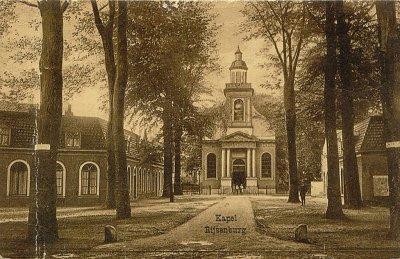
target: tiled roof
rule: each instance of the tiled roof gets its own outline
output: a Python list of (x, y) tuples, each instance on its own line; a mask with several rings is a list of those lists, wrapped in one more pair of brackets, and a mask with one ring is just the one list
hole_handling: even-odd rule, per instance
[[(355, 147), (356, 153), (373, 152), (380, 152), (385, 151), (385, 143), (384, 132), (383, 117), (379, 115), (368, 117), (368, 118), (354, 125)], [(338, 133), (338, 142), (342, 141), (342, 133), (340, 129), (337, 133)], [(339, 156), (342, 156), (343, 154), (341, 150), (339, 150)]]
[(362, 142), (359, 152), (367, 152), (376, 151), (380, 152), (386, 150), (385, 143), (383, 117), (381, 116), (374, 116), (370, 117), (366, 133)]
[(370, 121), (370, 117), (368, 117), (368, 118), (354, 125), (355, 146), (356, 153), (359, 152), (360, 152), (361, 147), (365, 137), (368, 126)]
[(27, 112), (31, 111), (37, 107), (38, 106), (34, 104), (18, 103), (7, 101), (1, 100), (0, 103), (0, 111), (19, 112)]
[(94, 117), (71, 116), (67, 116), (63, 115), (61, 123), (61, 130), (60, 141), (61, 147), (65, 147), (65, 133), (80, 133), (81, 137), (81, 149), (88, 150), (104, 150), (106, 146), (106, 137), (103, 132), (98, 118)]
[(0, 114), (0, 126), (5, 127), (12, 130), (11, 131), (10, 146), (18, 148), (29, 147), (33, 147), (34, 142), (35, 120), (33, 113), (29, 113), (23, 112), (25, 113), (10, 111), (2, 111)]
[[(11, 140), (10, 147), (21, 148), (32, 148), (34, 144), (35, 118), (34, 106), (32, 105), (0, 102), (0, 125), (11, 129)], [(60, 133), (60, 148), (65, 148), (65, 133), (80, 133), (81, 137), (81, 145), (80, 150), (106, 150), (107, 125), (107, 121), (96, 117), (73, 116), (67, 115), (63, 115), (62, 117)], [(140, 140), (139, 136), (132, 132), (125, 130), (126, 138), (130, 140), (128, 155), (135, 157), (138, 155), (134, 142)]]

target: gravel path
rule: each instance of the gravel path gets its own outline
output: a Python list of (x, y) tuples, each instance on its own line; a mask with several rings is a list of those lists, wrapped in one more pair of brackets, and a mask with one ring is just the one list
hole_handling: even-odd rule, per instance
[(127, 254), (138, 253), (146, 253), (147, 256), (162, 256), (171, 255), (171, 252), (176, 253), (199, 251), (219, 251), (225, 253), (235, 253), (239, 251), (247, 255), (254, 255), (254, 251), (263, 252), (267, 249), (280, 250), (307, 249), (308, 245), (285, 241), (259, 234), (256, 230), (254, 216), (249, 197), (243, 196), (229, 196), (201, 213), (186, 223), (162, 235), (153, 237), (124, 242), (103, 245), (95, 248), (93, 252), (96, 254), (102, 254), (116, 252), (120, 253), (125, 251)]

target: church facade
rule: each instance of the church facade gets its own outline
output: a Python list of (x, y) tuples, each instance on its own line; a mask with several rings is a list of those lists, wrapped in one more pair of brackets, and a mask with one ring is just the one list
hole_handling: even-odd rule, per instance
[(235, 59), (230, 67), (230, 82), (226, 84), (224, 91), (225, 99), (225, 122), (218, 126), (211, 139), (204, 139), (202, 143), (202, 164), (203, 172), (201, 176), (201, 189), (203, 194), (228, 194), (236, 192), (239, 189), (243, 189), (243, 193), (254, 194), (271, 194), (276, 192), (276, 151), (275, 134), (266, 120), (253, 106), (253, 102), (254, 90), (247, 81), (247, 66), (245, 62), (242, 58), (242, 54), (239, 47), (235, 54)]

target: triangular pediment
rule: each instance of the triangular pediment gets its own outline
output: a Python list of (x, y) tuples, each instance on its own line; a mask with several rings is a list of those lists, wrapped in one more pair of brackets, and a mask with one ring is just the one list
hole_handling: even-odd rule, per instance
[(249, 141), (253, 142), (258, 140), (258, 138), (254, 136), (238, 131), (231, 134), (225, 136), (220, 139), (222, 141), (233, 141), (244, 142)]

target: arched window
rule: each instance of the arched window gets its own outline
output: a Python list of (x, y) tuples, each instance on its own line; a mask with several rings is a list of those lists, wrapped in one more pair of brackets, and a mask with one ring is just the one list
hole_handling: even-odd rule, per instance
[(211, 153), (207, 155), (207, 178), (216, 178), (216, 155), (213, 153)]
[(271, 178), (272, 174), (271, 168), (272, 170), (271, 159), (271, 155), (268, 153), (264, 153), (261, 157), (261, 177), (264, 178)]
[(238, 99), (234, 101), (234, 121), (244, 121), (244, 104), (242, 100), (240, 99)]
[(16, 161), (12, 163), (9, 167), (9, 195), (14, 196), (25, 196), (29, 195), (29, 168), (28, 164), (24, 161), (20, 160), (21, 161)]
[(137, 195), (137, 169), (135, 165), (133, 168), (132, 184), (132, 188), (134, 189), (132, 189), (133, 195), (136, 199)]
[(65, 195), (65, 169), (64, 165), (60, 162), (57, 161), (56, 168), (56, 177), (57, 191), (57, 195), (61, 196)]
[(80, 173), (80, 186), (81, 184), (80, 193), (82, 195), (98, 195), (99, 187), (99, 167), (94, 163), (90, 162), (86, 162), (81, 166)]

